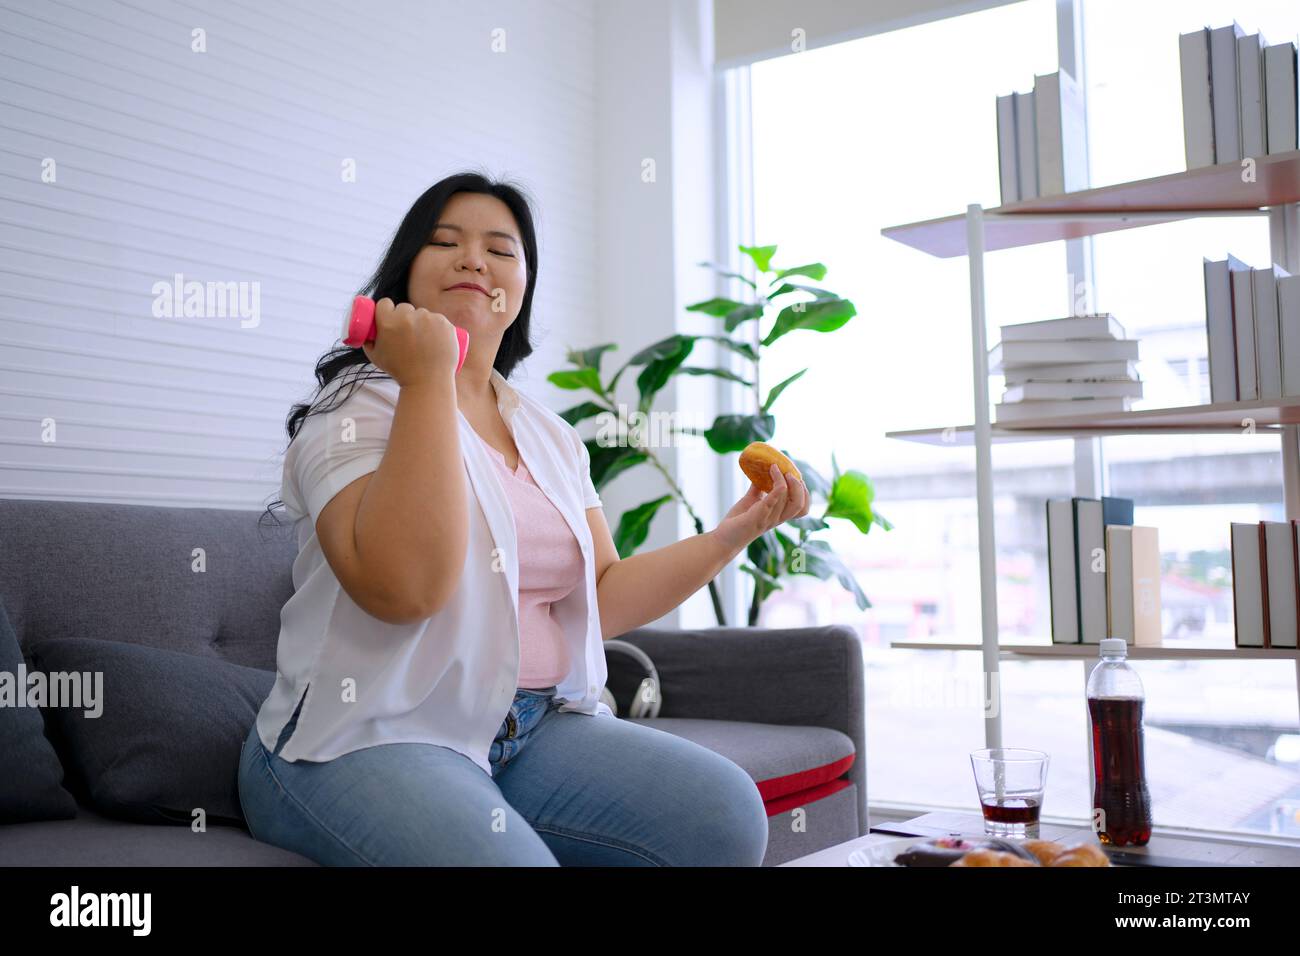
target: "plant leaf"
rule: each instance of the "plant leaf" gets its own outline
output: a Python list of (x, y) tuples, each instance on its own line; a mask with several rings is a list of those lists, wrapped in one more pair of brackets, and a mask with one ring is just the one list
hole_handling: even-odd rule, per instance
[(787, 523), (808, 533), (813, 533), (830, 527), (828, 523), (815, 516), (810, 515), (802, 517), (790, 519)]
[(806, 329), (821, 332), (829, 332), (840, 328), (857, 313), (852, 301), (836, 297), (815, 299), (809, 302), (800, 302), (782, 309), (772, 329), (762, 341), (762, 345), (769, 346), (780, 337), (792, 331)]
[(762, 272), (770, 272), (770, 261), (778, 246), (749, 246), (739, 245), (739, 251), (749, 256), (755, 264), (756, 268)]
[(586, 367), (573, 370), (563, 370), (554, 372), (547, 376), (548, 381), (563, 389), (572, 390), (587, 388), (598, 394), (602, 394), (603, 390), (600, 382), (599, 373), (595, 368)]
[(753, 383), (726, 369), (688, 366), (683, 366), (675, 370), (679, 373), (695, 375), (711, 375), (734, 381), (744, 385), (752, 387)]
[[(800, 283), (782, 283), (781, 291), (805, 291), (813, 294), (815, 298), (839, 298), (838, 294), (828, 290)], [(779, 293), (770, 293), (768, 296), (769, 300)]]
[(724, 415), (716, 417), (710, 428), (703, 433), (712, 450), (722, 453), (741, 451), (753, 441), (765, 441), (774, 435), (775, 425), (774, 417), (770, 415)]
[(803, 477), (804, 482), (811, 494), (817, 494), (825, 497), (829, 497), (832, 485), (815, 468), (805, 461), (791, 457), (791, 460), (799, 470)]
[(645, 411), (649, 409), (655, 396), (682, 364), (693, 349), (695, 342), (695, 337), (678, 335), (660, 344), (665, 347), (657, 357), (647, 363), (637, 379), (637, 383), (640, 394), (639, 410)]
[(597, 403), (587, 401), (558, 413), (563, 419), (571, 425), (575, 425), (581, 422), (604, 412), (609, 412), (608, 408)]
[(807, 367), (799, 372), (791, 376), (772, 388), (761, 407), (762, 413), (767, 413), (771, 405), (786, 387), (807, 372)]
[(756, 567), (765, 568), (774, 561), (779, 567), (781, 556), (781, 546), (773, 531), (769, 529), (751, 541), (746, 550), (746, 556)]
[(657, 499), (643, 503), (624, 513), (620, 518), (614, 537), (615, 544), (620, 558), (629, 557), (644, 541), (648, 534), (649, 526), (656, 513), (663, 504), (673, 500), (673, 495), (665, 495)]
[(811, 263), (791, 268), (779, 270), (769, 284), (774, 284), (787, 276), (796, 275), (804, 275), (817, 280), (823, 279), (827, 271), (825, 265), (821, 263)]
[(706, 339), (718, 342), (722, 346), (756, 363), (760, 360), (757, 353), (750, 343), (736, 341), (727, 336), (721, 335), (704, 335), (695, 337), (699, 339)]
[(765, 308), (765, 304), (757, 303), (743, 305), (727, 313), (724, 325), (725, 331), (730, 333), (745, 322), (762, 316)]
[(627, 365), (632, 366), (643, 366), (678, 353), (687, 341), (693, 346), (696, 336), (674, 334), (656, 342), (642, 349), (636, 353), (628, 360)]
[(716, 298), (716, 297), (686, 306), (686, 311), (695, 311), (719, 317), (725, 316), (734, 310), (748, 304), (725, 298)]
[(602, 354), (608, 350), (617, 349), (617, 343), (606, 343), (583, 350), (569, 350), (566, 354), (567, 360), (581, 368), (594, 368), (599, 372)]
[(871, 504), (874, 497), (874, 488), (867, 475), (859, 471), (850, 469), (837, 477), (831, 491), (825, 516), (842, 518), (851, 521), (863, 534), (868, 533), (874, 518)]
[(730, 271), (726, 271), (725, 267), (706, 261), (701, 261), (696, 265), (709, 268), (716, 272), (720, 276), (737, 279), (747, 284), (756, 291), (757, 287), (755, 282), (742, 274)]
[(822, 580), (827, 580), (833, 575), (843, 588), (853, 594), (859, 610), (864, 610), (872, 606), (853, 575), (837, 554), (823, 541), (811, 539), (804, 542), (805, 565), (806, 571), (797, 573), (811, 574)]
[(594, 439), (584, 440), (590, 459), (590, 475), (597, 490), (601, 489), (620, 473), (646, 460), (649, 456), (644, 452), (627, 445), (602, 446)]
[(782, 589), (779, 579), (770, 575), (763, 571), (748, 564), (743, 564), (739, 566), (740, 570), (749, 574), (767, 586), (768, 592)]

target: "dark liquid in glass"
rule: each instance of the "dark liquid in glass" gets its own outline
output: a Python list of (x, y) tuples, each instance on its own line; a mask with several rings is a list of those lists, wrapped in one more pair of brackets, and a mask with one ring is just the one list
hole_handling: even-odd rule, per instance
[(1035, 825), (1039, 823), (1039, 804), (1036, 800), (1020, 798), (1009, 798), (999, 805), (984, 803), (982, 805), (985, 820), (999, 824), (1010, 825), (1018, 824)]
[(1098, 837), (1101, 843), (1114, 846), (1145, 845), (1149, 842), (1152, 826), (1150, 797), (1144, 773), (1142, 717), (1144, 701), (1137, 699), (1089, 698), (1088, 705), (1091, 718), (1095, 783), (1093, 806), (1104, 814), (1097, 823)]

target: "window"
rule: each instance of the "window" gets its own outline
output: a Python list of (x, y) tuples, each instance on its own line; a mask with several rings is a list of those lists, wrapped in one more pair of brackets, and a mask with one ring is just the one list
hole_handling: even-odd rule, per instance
[[(1294, 750), (1297, 740), (1295, 663), (1286, 661), (1161, 661), (1138, 665), (1146, 690), (1148, 776), (1160, 825), (1220, 828), (1300, 836), (1300, 763)], [(1135, 500), (1135, 523), (1158, 527), (1162, 554), (1162, 609), (1166, 644), (1234, 644), (1229, 525), (1235, 521), (1284, 520), (1280, 440), (1274, 435), (1242, 434), (1104, 438), (1110, 492)], [(1292, 0), (1178, 0), (1139, 4), (1086, 0), (1084, 10), (1091, 173), (1096, 186), (1185, 170), (1178, 36), (1196, 29), (1239, 23), (1246, 34), (1262, 32), (1268, 44), (1297, 39), (1300, 10)], [(1270, 265), (1269, 221), (1261, 216), (1196, 220), (1100, 235), (1092, 241), (1098, 306), (1119, 316), (1130, 336), (1141, 338), (1144, 408), (1209, 401), (1202, 261), (1232, 254), (1256, 268)]]
[[(885, 431), (970, 424), (972, 412), (968, 261), (930, 257), (880, 236), (881, 227), (961, 212), (969, 202), (998, 206), (995, 95), (1032, 88), (1033, 76), (1057, 70), (1057, 22), (1052, 0), (1027, 1), (759, 63), (751, 67), (755, 241), (779, 246), (775, 264), (827, 263), (824, 285), (855, 301), (859, 315), (835, 333), (795, 332), (764, 353), (763, 380), (770, 384), (810, 367), (776, 402), (777, 441), (829, 475), (831, 458), (870, 475), (895, 530), (864, 535), (840, 521), (824, 534), (853, 570), (874, 607), (862, 612), (838, 584), (799, 577), (764, 603), (764, 625), (851, 623), (865, 644), (871, 803), (977, 808), (967, 753), (984, 745), (980, 653), (890, 649), (890, 642), (930, 639), (976, 643), (981, 639), (974, 455), (969, 447), (937, 447), (884, 438)], [(1273, 661), (1143, 662), (1136, 664), (1147, 688), (1148, 775), (1159, 825), (1299, 834), (1300, 773), (1294, 664)], [(1161, 529), (1166, 641), (1231, 643), (1231, 579), (1224, 576), (1229, 521), (1281, 517), (1280, 450), (1273, 436), (1222, 435), (1104, 440), (1109, 492), (1136, 499), (1136, 522)], [(1129, 3), (1083, 0), (1092, 180), (1097, 186), (1184, 169), (1177, 34), (1236, 18), (1249, 33), (1261, 28), (1271, 43), (1290, 38), (1300, 20), (1287, 3)], [(1111, 233), (1094, 240), (1097, 306), (1114, 313), (1141, 345), (1146, 408), (1208, 401), (1200, 259), (1232, 253), (1262, 266), (1268, 259), (1266, 219), (1211, 219)], [(1050, 640), (1044, 500), (1073, 494), (1075, 449), (1071, 440), (997, 443), (993, 450), (999, 617), (1002, 640)], [(1044, 813), (1087, 821), (1088, 736), (1082, 663), (1036, 661), (1002, 664), (1003, 739), (1006, 745), (1039, 748), (1052, 754)], [(1064, 315), (1070, 295), (1062, 242), (986, 255), (989, 342), (998, 341), (998, 326)], [(1246, 779), (1261, 781), (1246, 800), (1215, 789)]]

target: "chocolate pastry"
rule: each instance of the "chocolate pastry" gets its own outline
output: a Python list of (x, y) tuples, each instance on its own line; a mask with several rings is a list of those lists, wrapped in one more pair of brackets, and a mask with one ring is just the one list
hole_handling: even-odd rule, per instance
[(894, 862), (903, 866), (940, 867), (952, 865), (970, 852), (977, 850), (986, 850), (1010, 854), (1031, 865), (1038, 865), (1038, 860), (1034, 855), (1014, 841), (995, 837), (968, 839), (952, 835), (947, 837), (937, 838), (916, 845), (895, 857)]

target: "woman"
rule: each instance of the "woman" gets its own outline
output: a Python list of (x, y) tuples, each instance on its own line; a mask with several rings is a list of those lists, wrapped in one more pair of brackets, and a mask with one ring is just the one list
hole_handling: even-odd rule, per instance
[[(713, 531), (620, 562), (590, 476), (588, 451), (573, 425), (506, 382), (513, 368), (532, 351), (528, 332), (537, 271), (536, 237), (528, 201), (512, 186), (469, 173), (444, 178), (415, 201), (364, 292), (376, 299), (376, 341), (359, 349), (334, 349), (317, 366), (321, 407), (296, 406), (289, 418), (282, 499), (297, 528), (300, 552), (293, 568), (295, 592), (283, 609), (275, 682), (244, 745), (237, 785), (251, 834), (327, 865), (760, 865), (768, 842), (765, 809), (752, 778), (732, 761), (683, 738), (614, 717), (598, 698), (607, 678), (602, 641), (659, 618), (707, 583), (763, 531), (808, 511), (807, 490), (777, 473), (770, 494), (751, 488)], [(469, 333), (469, 352), (458, 374), (455, 325)]]

